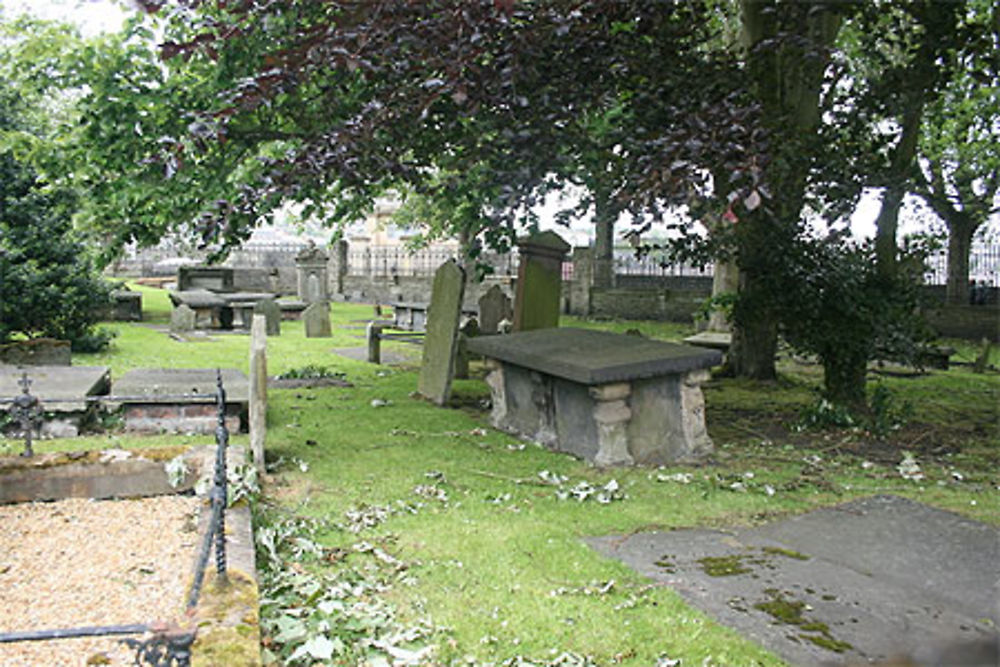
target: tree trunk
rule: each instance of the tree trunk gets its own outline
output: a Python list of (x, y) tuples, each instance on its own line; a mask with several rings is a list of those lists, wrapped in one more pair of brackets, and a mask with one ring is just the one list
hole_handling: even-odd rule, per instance
[(726, 370), (729, 374), (760, 380), (772, 380), (776, 378), (775, 358), (777, 346), (777, 328), (774, 317), (763, 315), (764, 316), (745, 319), (740, 326), (734, 328), (732, 342)]
[(595, 208), (595, 251), (593, 257), (593, 286), (601, 288), (614, 288), (614, 229), (618, 211), (603, 197), (599, 193)]
[(897, 236), (899, 211), (905, 193), (901, 187), (892, 186), (885, 189), (882, 194), (880, 211), (876, 221), (876, 238), (875, 242), (876, 262), (879, 273), (884, 276), (890, 276), (895, 275), (898, 257)]
[(889, 184), (883, 192), (881, 206), (876, 223), (876, 263), (880, 275), (887, 277), (894, 276), (897, 269), (898, 248), (897, 243), (898, 218), (900, 209), (909, 181), (907, 177), (914, 164), (923, 110), (923, 97), (921, 91), (907, 97), (909, 101), (902, 115), (901, 122), (901, 136), (893, 154), (889, 174)]
[(949, 229), (946, 301), (949, 305), (968, 305), (970, 301), (969, 268), (969, 260), (973, 235), (977, 226), (968, 215), (953, 215), (947, 222)]
[[(803, 52), (808, 48), (820, 52), (834, 42), (843, 19), (836, 7), (823, 3), (775, 3), (764, 0), (741, 0), (742, 40), (748, 54), (747, 74), (771, 132), (774, 154), (764, 176), (773, 195), (766, 212), (758, 210), (740, 220), (741, 227), (738, 260), (740, 268), (740, 300), (734, 318), (734, 341), (730, 356), (730, 368), (736, 375), (758, 379), (773, 379), (776, 375), (774, 356), (777, 348), (777, 314), (772, 306), (768, 290), (775, 288), (774, 277), (780, 276), (781, 262), (778, 249), (794, 237), (801, 224), (801, 211), (804, 204), (810, 140), (814, 140), (820, 120), (819, 101), (827, 59)], [(791, 33), (802, 39), (789, 39)]]
[(854, 412), (862, 410), (866, 407), (866, 391), (867, 355), (851, 357), (838, 350), (838, 353), (822, 359), (824, 371), (824, 396), (831, 402), (837, 405), (845, 406)]

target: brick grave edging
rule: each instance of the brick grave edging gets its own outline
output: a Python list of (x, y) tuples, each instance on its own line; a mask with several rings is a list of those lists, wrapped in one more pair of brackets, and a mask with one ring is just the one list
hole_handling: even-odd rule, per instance
[[(189, 448), (183, 454), (189, 471), (182, 484), (175, 489), (168, 484), (163, 460), (153, 460), (143, 457), (157, 450), (121, 450), (108, 459), (101, 453), (52, 453), (29, 458), (7, 457), (0, 459), (0, 503), (63, 499), (71, 497), (117, 498), (175, 494), (195, 488), (201, 490), (202, 507), (199, 516), (199, 549), (208, 529), (211, 515), (208, 494), (211, 484), (195, 484), (196, 479), (213, 479), (216, 445)], [(226, 545), (228, 586), (217, 586), (212, 558), (198, 604), (188, 619), (197, 629), (197, 637), (192, 649), (192, 666), (260, 666), (259, 597), (251, 513), (246, 502), (226, 509)], [(230, 471), (247, 460), (246, 451), (242, 446), (229, 446), (227, 461)], [(189, 591), (194, 579), (197, 557), (196, 549), (187, 578)]]

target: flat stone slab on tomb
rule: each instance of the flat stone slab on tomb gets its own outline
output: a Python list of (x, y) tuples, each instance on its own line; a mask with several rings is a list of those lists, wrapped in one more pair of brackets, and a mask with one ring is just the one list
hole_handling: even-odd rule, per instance
[(175, 306), (182, 304), (186, 305), (193, 309), (222, 307), (226, 305), (226, 299), (222, 296), (214, 292), (204, 289), (192, 289), (190, 290), (170, 292), (169, 297)]
[(648, 378), (671, 374), (679, 374), (710, 367), (721, 362), (721, 355), (715, 351), (638, 337), (577, 328), (551, 328), (496, 336), (475, 338), (468, 342), (468, 351), (583, 384), (592, 385)]
[(684, 343), (695, 346), (719, 350), (724, 352), (728, 351), (731, 346), (732, 340), (732, 334), (726, 332), (707, 331), (683, 338)]
[(890, 664), (939, 665), (1000, 665), (1000, 618), (998, 582), (1000, 571), (1000, 528), (896, 496), (873, 496), (757, 527), (738, 527), (723, 530), (691, 529), (591, 538), (586, 541), (600, 553), (619, 560), (645, 576), (673, 587), (690, 603), (796, 665), (864, 664), (906, 658)]
[(521, 435), (552, 449), (567, 452), (601, 466), (638, 464), (658, 465), (703, 459), (713, 448), (704, 421), (704, 398), (699, 385), (709, 378), (708, 368), (722, 361), (718, 351), (605, 332), (570, 328), (544, 328), (510, 334), (471, 338), (466, 343), (469, 353), (485, 355), (490, 372), (486, 379), (491, 391), (493, 407), (491, 421), (495, 427)]
[[(22, 368), (0, 365), (0, 398), (11, 399), (21, 395), (22, 389), (19, 383), (23, 373), (27, 373), (30, 380), (29, 392), (41, 400), (45, 411), (50, 412), (79, 412), (88, 408), (84, 397), (107, 394), (111, 385), (109, 368), (102, 366), (97, 367), (75, 366), (34, 366)], [(0, 404), (0, 409), (5, 409), (7, 404)]]
[[(214, 396), (217, 392), (216, 369), (133, 369), (114, 382), (113, 395), (122, 398), (117, 402), (124, 407), (125, 429), (148, 432), (184, 432), (213, 433), (217, 423), (217, 414)], [(222, 369), (223, 386), (226, 392), (226, 426), (234, 433), (246, 429), (249, 397), (249, 381), (244, 373), (236, 369)], [(205, 398), (184, 397), (190, 394), (208, 394)]]

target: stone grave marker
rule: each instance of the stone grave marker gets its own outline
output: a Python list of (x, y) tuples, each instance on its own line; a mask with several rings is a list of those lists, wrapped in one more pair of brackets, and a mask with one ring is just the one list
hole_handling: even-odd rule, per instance
[[(87, 397), (107, 395), (111, 386), (111, 376), (109, 367), (73, 366), (36, 366), (25, 368), (0, 364), (0, 399), (14, 399), (22, 394), (21, 378), (23, 373), (27, 373), (30, 382), (29, 392), (40, 400), (45, 414), (40, 430), (42, 437), (74, 437), (78, 435), (81, 426), (94, 415), (95, 406), (88, 404)], [(14, 433), (7, 433), (15, 438), (21, 437), (19, 427), (14, 421)], [(6, 415), (9, 405), (3, 402), (0, 406), (0, 414)]]
[(458, 338), (458, 333), (465, 283), (465, 271), (453, 260), (449, 260), (440, 266), (435, 275), (427, 321), (421, 369), (418, 380), (418, 393), (439, 405), (444, 405), (450, 396)]
[(517, 241), (521, 257), (519, 266), (513, 317), (513, 331), (521, 331), (558, 327), (562, 284), (562, 264), (570, 247), (557, 233), (546, 231)]
[(494, 285), (478, 299), (479, 311), (479, 335), (490, 335), (499, 333), (499, 325), (502, 320), (513, 320), (513, 310), (510, 298), (504, 292), (499, 285)]
[(181, 333), (193, 331), (195, 329), (196, 315), (194, 310), (186, 304), (180, 304), (173, 309), (171, 313), (170, 330), (173, 333)]
[(330, 321), (330, 311), (329, 304), (325, 302), (312, 302), (305, 310), (302, 315), (305, 331), (306, 338), (321, 337), (331, 337), (332, 333)]
[(260, 314), (265, 316), (266, 324), (266, 334), (269, 336), (279, 336), (280, 332), (281, 310), (274, 299), (262, 299), (256, 303), (253, 310), (254, 314)]
[(264, 473), (264, 458), (266, 434), (267, 388), (266, 327), (266, 316), (256, 315), (252, 319), (251, 330), (250, 357), (249, 400), (248, 412), (250, 444), (253, 461), (259, 473)]

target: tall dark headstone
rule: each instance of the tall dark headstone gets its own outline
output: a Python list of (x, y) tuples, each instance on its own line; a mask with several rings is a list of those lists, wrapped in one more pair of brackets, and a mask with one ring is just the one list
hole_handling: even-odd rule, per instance
[(521, 331), (557, 327), (559, 322), (562, 281), (562, 264), (571, 246), (554, 232), (547, 231), (519, 240), (518, 244), (521, 257), (519, 267), (514, 309), (513, 331)]

